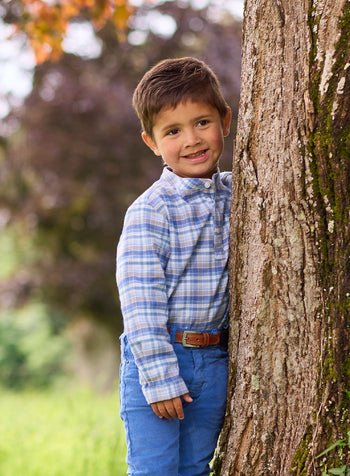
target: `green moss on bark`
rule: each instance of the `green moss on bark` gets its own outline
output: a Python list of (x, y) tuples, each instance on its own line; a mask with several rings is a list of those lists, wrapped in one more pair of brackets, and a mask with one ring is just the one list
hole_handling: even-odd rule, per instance
[(291, 474), (293, 474), (302, 476), (306, 476), (307, 472), (306, 473), (305, 463), (308, 457), (309, 457), (311, 437), (311, 429), (304, 437), (299, 447), (294, 456), (292, 465), (291, 470)]
[[(340, 37), (336, 45), (332, 73), (328, 82), (326, 91), (320, 92), (320, 87), (324, 63), (318, 61), (317, 34), (320, 18), (317, 18), (315, 8), (311, 8), (308, 19), (312, 44), (310, 51), (310, 87), (309, 91), (315, 114), (314, 129), (309, 131), (309, 142), (306, 153), (310, 159), (310, 168), (313, 179), (313, 191), (319, 222), (316, 230), (320, 260), (319, 270), (320, 282), (323, 289), (323, 309), (321, 315), (326, 341), (319, 384), (320, 402), (324, 391), (328, 387), (330, 398), (326, 408), (321, 409), (319, 425), (323, 425), (324, 444), (330, 444), (337, 439), (345, 438), (349, 430), (350, 380), (349, 334), (350, 320), (350, 191), (350, 120), (349, 116), (350, 100), (350, 5), (348, 1), (339, 22)], [(295, 454), (291, 474), (302, 475), (307, 474), (307, 464), (310, 457), (310, 443), (313, 429), (311, 426)], [(333, 467), (344, 462), (344, 456), (335, 451), (328, 457)]]

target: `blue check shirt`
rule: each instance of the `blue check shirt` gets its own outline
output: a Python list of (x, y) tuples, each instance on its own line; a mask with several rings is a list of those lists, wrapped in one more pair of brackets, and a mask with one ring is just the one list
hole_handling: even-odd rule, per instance
[(125, 332), (137, 365), (143, 392), (148, 403), (174, 398), (189, 392), (179, 372), (178, 363), (167, 328), (173, 326), (183, 330), (213, 330), (225, 326), (228, 310), (228, 269), (229, 219), (232, 179), (230, 173), (218, 171), (211, 179), (181, 178), (165, 167), (160, 179), (156, 182), (131, 205), (126, 214), (124, 226), (117, 250), (117, 279)]

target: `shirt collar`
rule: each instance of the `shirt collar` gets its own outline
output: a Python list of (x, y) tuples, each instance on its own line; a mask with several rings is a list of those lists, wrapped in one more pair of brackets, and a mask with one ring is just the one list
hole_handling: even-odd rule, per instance
[(206, 192), (213, 192), (220, 189), (228, 189), (222, 182), (219, 167), (213, 175), (211, 179), (205, 178), (184, 178), (179, 176), (172, 172), (172, 171), (169, 167), (165, 167), (162, 174), (161, 178), (174, 186), (178, 192), (182, 196), (186, 195), (190, 195), (199, 190)]

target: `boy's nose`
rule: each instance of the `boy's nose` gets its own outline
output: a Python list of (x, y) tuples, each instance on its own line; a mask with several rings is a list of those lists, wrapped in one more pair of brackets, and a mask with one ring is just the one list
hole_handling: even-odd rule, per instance
[(197, 144), (201, 141), (200, 140), (195, 130), (191, 129), (191, 130), (186, 131), (185, 137), (184, 144), (185, 147), (189, 147)]

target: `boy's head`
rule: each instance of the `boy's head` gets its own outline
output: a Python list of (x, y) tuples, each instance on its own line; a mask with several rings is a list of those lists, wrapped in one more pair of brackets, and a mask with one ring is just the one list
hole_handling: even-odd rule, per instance
[(218, 80), (214, 72), (203, 62), (195, 58), (189, 57), (168, 59), (162, 61), (156, 65), (146, 73), (138, 85), (133, 96), (133, 105), (139, 117), (144, 131), (149, 137), (153, 138), (153, 128), (156, 115), (164, 108), (174, 108), (180, 103), (188, 101), (206, 103), (216, 109), (223, 121), (227, 114), (228, 107), (221, 92)]

